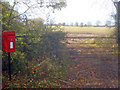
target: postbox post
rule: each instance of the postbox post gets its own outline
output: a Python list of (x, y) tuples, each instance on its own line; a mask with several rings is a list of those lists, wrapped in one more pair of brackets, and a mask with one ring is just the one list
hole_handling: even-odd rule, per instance
[(11, 80), (11, 63), (10, 56), (10, 52), (8, 52), (8, 62), (9, 72), (8, 70), (9, 77), (10, 82)]
[(10, 58), (11, 60), (10, 56), (10, 52), (15, 52), (16, 51), (16, 47), (15, 43), (16, 45), (15, 38), (15, 31), (3, 31), (2, 36), (2, 44), (3, 48), (2, 46), (3, 51), (9, 52), (8, 53), (8, 66), (9, 70), (8, 68), (9, 79), (11, 82), (11, 62)]

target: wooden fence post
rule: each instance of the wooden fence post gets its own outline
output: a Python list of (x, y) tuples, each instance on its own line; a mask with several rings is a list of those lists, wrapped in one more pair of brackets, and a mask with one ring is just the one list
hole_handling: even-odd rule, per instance
[(120, 2), (119, 0), (117, 7), (117, 30), (118, 32), (117, 31), (118, 35), (118, 47), (120, 47)]
[(120, 73), (120, 0), (117, 4), (117, 34), (118, 40), (117, 38), (118, 46), (118, 88), (120, 85), (120, 75), (119, 77)]

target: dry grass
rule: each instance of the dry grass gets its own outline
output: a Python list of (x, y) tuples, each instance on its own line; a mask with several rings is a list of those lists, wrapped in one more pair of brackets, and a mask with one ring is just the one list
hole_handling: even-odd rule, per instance
[(112, 35), (114, 33), (115, 29), (115, 27), (110, 27), (112, 28), (108, 27), (82, 27), (68, 26), (61, 26), (61, 28), (62, 28), (64, 32), (75, 33), (88, 33), (93, 34), (106, 35), (104, 36), (108, 35)]

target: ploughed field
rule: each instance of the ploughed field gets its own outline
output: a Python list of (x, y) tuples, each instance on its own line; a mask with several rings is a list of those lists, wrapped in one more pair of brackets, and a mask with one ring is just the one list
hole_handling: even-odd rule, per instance
[[(118, 57), (117, 42), (116, 37), (117, 36), (113, 35), (114, 31), (114, 28), (102, 27), (63, 27), (65, 32), (67, 32), (66, 41), (62, 43), (66, 43), (68, 49), (70, 53), (70, 60), (69, 67), (68, 71), (67, 76), (65, 79), (66, 82), (61, 82), (62, 86), (60, 87), (68, 88), (66, 87), (73, 88), (77, 87), (80, 88), (117, 88), (118, 86)], [(98, 37), (100, 38), (97, 38)]]

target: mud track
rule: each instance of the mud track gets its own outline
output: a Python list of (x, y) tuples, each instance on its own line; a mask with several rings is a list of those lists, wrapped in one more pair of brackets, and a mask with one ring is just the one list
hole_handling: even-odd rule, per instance
[[(70, 56), (71, 60), (69, 66), (68, 74), (65, 80), (65, 81), (69, 83), (67, 83), (61, 82), (62, 86), (60, 87), (67, 88), (117, 88), (118, 86), (118, 55), (113, 53), (114, 50), (110, 51), (109, 47), (107, 48), (103, 48), (95, 47), (94, 44), (86, 44), (82, 43), (86, 40), (85, 38), (77, 39), (71, 38), (73, 37), (88, 36), (90, 37), (97, 36), (99, 35), (89, 34), (71, 33), (67, 35), (69, 36), (67, 37), (72, 37), (66, 40), (67, 48), (68, 48), (70, 52)], [(81, 43), (83, 44), (78, 44)]]

